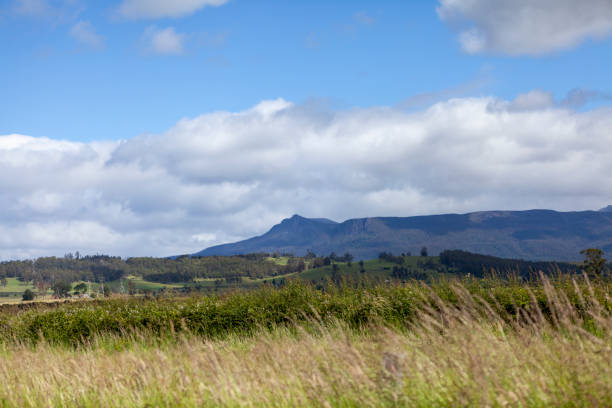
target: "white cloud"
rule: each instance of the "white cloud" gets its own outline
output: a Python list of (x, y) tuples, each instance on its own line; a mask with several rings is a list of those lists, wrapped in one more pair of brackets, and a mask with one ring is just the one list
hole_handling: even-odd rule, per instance
[(465, 52), (472, 54), (487, 52), (515, 55), (538, 55), (571, 48), (588, 39), (599, 39), (612, 35), (612, 2), (607, 0), (440, 0), (437, 11), (440, 18), (459, 31), (459, 40)]
[(169, 17), (180, 17), (191, 14), (207, 6), (221, 6), (230, 0), (174, 0), (170, 1), (164, 0), (124, 0), (119, 7), (119, 13), (123, 16), (129, 18), (142, 18), (151, 19)]
[(97, 49), (103, 47), (104, 43), (103, 37), (96, 33), (94, 26), (88, 21), (79, 21), (72, 27), (71, 31), (71, 35), (81, 44), (91, 48)]
[(179, 55), (184, 53), (184, 43), (186, 35), (175, 31), (173, 27), (169, 27), (164, 29), (158, 29), (154, 27), (149, 27), (145, 32), (144, 36), (147, 43), (147, 52), (162, 55)]
[(548, 92), (534, 91), (508, 101), (492, 98), (455, 98), (412, 113), (385, 107), (339, 111), (327, 111), (279, 100), (265, 101), (242, 112), (215, 112), (180, 121), (164, 134), (140, 136), (120, 142), (79, 143), (16, 135), (0, 136), (0, 258), (58, 254), (78, 250), (82, 253), (162, 256), (196, 251), (213, 244), (260, 234), (283, 218), (293, 214), (342, 220), (354, 217), (385, 215), (401, 216), (494, 209), (551, 208), (561, 210), (598, 209), (610, 203), (612, 184), (605, 176), (612, 173), (612, 108), (578, 112), (552, 102)]
[(555, 101), (551, 92), (539, 90), (533, 90), (526, 93), (520, 94), (506, 107), (511, 110), (521, 111), (530, 110), (537, 110), (550, 108), (555, 105)]

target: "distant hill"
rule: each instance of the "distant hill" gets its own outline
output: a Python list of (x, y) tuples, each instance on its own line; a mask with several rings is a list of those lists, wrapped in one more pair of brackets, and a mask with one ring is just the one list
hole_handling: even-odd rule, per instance
[(612, 206), (600, 211), (560, 212), (548, 210), (510, 211), (489, 211), (464, 214), (454, 214), (408, 217), (380, 217), (353, 219), (338, 223), (325, 219), (310, 219), (295, 215), (274, 226), (265, 234), (238, 242), (210, 247), (193, 255), (197, 256), (241, 254), (259, 252), (280, 252), (304, 255), (308, 250), (321, 254), (350, 252), (358, 259), (370, 259), (385, 251), (397, 254), (410, 252), (416, 255), (424, 245), (432, 256), (448, 249), (455, 249), (500, 257), (533, 260), (547, 260), (572, 261), (581, 259), (580, 250), (590, 247), (596, 247), (612, 254)]

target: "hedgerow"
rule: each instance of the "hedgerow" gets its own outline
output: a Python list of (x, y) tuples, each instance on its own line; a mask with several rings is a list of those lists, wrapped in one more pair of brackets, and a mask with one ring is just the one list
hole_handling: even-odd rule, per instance
[(355, 329), (375, 323), (405, 330), (409, 327), (419, 309), (425, 307), (438, 307), (442, 304), (460, 307), (465, 301), (461, 294), (467, 292), (471, 301), (487, 303), (492, 310), (510, 320), (519, 318), (521, 310), (527, 311), (536, 309), (549, 319), (554, 319), (548, 285), (565, 300), (588, 322), (589, 309), (594, 301), (585, 302), (581, 293), (592, 292), (588, 297), (596, 302), (597, 306), (609, 312), (611, 308), (609, 299), (610, 283), (606, 281), (591, 283), (581, 281), (575, 285), (570, 278), (561, 278), (545, 283), (526, 284), (492, 279), (474, 279), (459, 281), (441, 281), (428, 286), (417, 282), (402, 284), (394, 283), (370, 286), (346, 284), (338, 286), (331, 284), (321, 290), (304, 283), (292, 282), (282, 288), (263, 287), (252, 291), (238, 291), (222, 295), (160, 298), (121, 298), (65, 303), (59, 305), (45, 304), (23, 308), (12, 306), (0, 308), (0, 342), (17, 341), (31, 343), (44, 342), (72, 345), (84, 344), (101, 335), (129, 335), (135, 333), (144, 333), (155, 338), (170, 338), (181, 332), (208, 338), (217, 338), (230, 335), (250, 335), (259, 330), (312, 322), (340, 321)]

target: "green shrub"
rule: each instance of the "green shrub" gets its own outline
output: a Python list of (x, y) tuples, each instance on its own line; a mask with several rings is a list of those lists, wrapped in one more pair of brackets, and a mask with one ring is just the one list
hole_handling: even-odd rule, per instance
[(34, 292), (32, 290), (28, 289), (26, 289), (23, 294), (22, 296), (22, 300), (25, 301), (29, 301), (34, 300), (35, 296)]

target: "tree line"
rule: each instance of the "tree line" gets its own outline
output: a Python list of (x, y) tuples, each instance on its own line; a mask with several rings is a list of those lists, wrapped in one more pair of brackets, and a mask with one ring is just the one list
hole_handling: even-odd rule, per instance
[(57, 282), (65, 282), (88, 281), (101, 283), (116, 280), (130, 275), (139, 276), (146, 280), (163, 283), (188, 282), (198, 278), (211, 279), (222, 279), (229, 276), (256, 278), (272, 277), (283, 274), (304, 270), (306, 266), (302, 258), (290, 258), (285, 266), (268, 260), (270, 254), (263, 253), (248, 255), (197, 257), (184, 256), (173, 258), (136, 257), (125, 259), (106, 255), (76, 256), (69, 254), (63, 257), (42, 257), (35, 260), (6, 261), (0, 263), (0, 281), (12, 276), (24, 282), (31, 282), (36, 286), (40, 285), (50, 287)]
[(539, 272), (550, 273), (562, 272), (566, 274), (580, 273), (582, 269), (580, 265), (562, 262), (532, 261), (528, 261), (520, 259), (509, 259), (472, 253), (460, 250), (445, 250), (439, 254), (440, 263), (446, 266), (452, 272), (463, 274), (469, 274), (476, 277), (483, 277), (493, 273), (505, 275), (510, 274), (514, 274), (526, 279), (537, 279)]

